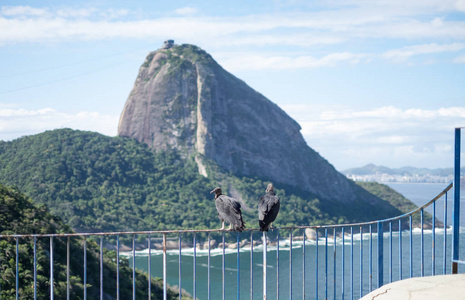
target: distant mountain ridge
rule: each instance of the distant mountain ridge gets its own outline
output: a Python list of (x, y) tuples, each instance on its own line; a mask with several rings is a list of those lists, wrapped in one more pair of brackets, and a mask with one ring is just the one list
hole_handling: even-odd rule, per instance
[[(454, 172), (454, 168), (439, 168), (435, 169), (419, 168), (409, 166), (398, 168), (390, 168), (383, 166), (379, 166), (372, 164), (368, 164), (362, 167), (346, 169), (341, 172), (347, 177), (354, 180), (363, 181), (394, 182), (442, 183), (447, 183), (453, 181)], [(465, 174), (465, 168), (461, 168), (461, 175)]]

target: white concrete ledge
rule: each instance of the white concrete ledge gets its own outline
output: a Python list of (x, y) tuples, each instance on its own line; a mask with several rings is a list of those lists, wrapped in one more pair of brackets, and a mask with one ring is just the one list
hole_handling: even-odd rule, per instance
[(412, 300), (446, 300), (465, 299), (465, 274), (459, 274), (455, 275), (443, 275), (423, 277), (412, 278), (391, 283), (385, 285), (380, 288), (375, 290), (361, 298), (363, 300), (391, 300), (396, 299), (401, 300), (405, 299)]

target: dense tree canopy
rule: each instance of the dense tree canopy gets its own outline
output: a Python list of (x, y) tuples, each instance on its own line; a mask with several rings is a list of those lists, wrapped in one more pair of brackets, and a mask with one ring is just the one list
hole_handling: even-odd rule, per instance
[[(60, 233), (69, 233), (73, 231), (59, 219), (50, 214), (45, 207), (37, 207), (22, 194), (15, 190), (7, 188), (0, 184), (0, 234), (4, 235), (19, 234)], [(16, 295), (16, 238), (0, 238), (0, 287), (0, 299), (14, 299)], [(33, 248), (33, 238), (18, 238), (19, 270), (19, 299), (33, 299), (34, 294), (33, 285), (34, 281)], [(70, 237), (70, 299), (83, 299), (84, 289), (83, 270), (84, 262), (83, 251), (83, 239), (79, 237)], [(40, 237), (36, 239), (37, 251), (37, 299), (49, 299), (50, 283), (50, 237)], [(62, 299), (67, 294), (66, 257), (67, 237), (56, 237), (52, 239), (53, 247), (53, 262), (54, 294), (57, 299)], [(100, 281), (99, 247), (95, 242), (87, 241), (87, 293), (88, 299), (99, 299)], [(107, 299), (116, 299), (116, 252), (103, 249), (104, 291)], [(132, 295), (132, 272), (126, 259), (120, 257), (120, 295), (122, 299), (130, 299)], [(147, 276), (137, 271), (136, 275), (137, 299), (147, 299)], [(152, 284), (152, 299), (162, 299), (162, 288), (160, 279), (153, 279)], [(173, 290), (168, 290), (168, 299), (178, 299), (178, 293)]]
[[(224, 172), (212, 163), (208, 164), (209, 178), (199, 175), (197, 166), (192, 158), (182, 158), (173, 151), (154, 153), (146, 145), (131, 139), (118, 137), (108, 137), (100, 134), (66, 129), (60, 129), (22, 138), (9, 142), (0, 142), (0, 183), (18, 188), (37, 203), (46, 206), (72, 228), (80, 232), (177, 229), (198, 229), (215, 228), (220, 226), (213, 198), (209, 193), (215, 186), (221, 186), (224, 193), (242, 200), (244, 220), (249, 228), (258, 226), (257, 203), (259, 198), (265, 191), (268, 182), (258, 178), (241, 178)], [(278, 226), (288, 226), (361, 221), (392, 216), (415, 206), (399, 194), (393, 196), (388, 187), (383, 187), (387, 192), (378, 196), (394, 204), (390, 210), (381, 210), (374, 207), (360, 207), (355, 203), (336, 203), (322, 199), (295, 187), (274, 183), (277, 194), (281, 199), (281, 210), (274, 224)], [(375, 184), (364, 188), (377, 189), (381, 185)]]

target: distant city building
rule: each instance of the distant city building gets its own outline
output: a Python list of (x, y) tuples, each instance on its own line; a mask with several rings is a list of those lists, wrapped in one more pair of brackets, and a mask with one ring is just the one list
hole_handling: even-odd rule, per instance
[(174, 45), (174, 40), (167, 40), (163, 42), (165, 43), (164, 44), (162, 48), (164, 49), (168, 49), (173, 47)]
[(377, 182), (392, 183), (398, 182), (399, 183), (450, 183), (453, 179), (453, 175), (445, 176), (440, 176), (427, 174), (423, 175), (397, 175), (382, 173), (375, 173), (373, 174), (362, 175), (350, 174), (345, 174), (347, 178), (351, 179), (355, 181), (361, 181), (368, 182), (373, 181)]

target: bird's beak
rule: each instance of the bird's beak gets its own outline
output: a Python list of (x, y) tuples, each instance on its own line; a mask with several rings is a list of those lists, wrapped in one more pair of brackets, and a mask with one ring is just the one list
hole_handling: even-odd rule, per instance
[(214, 193), (215, 191), (215, 189), (211, 191), (210, 194)]

